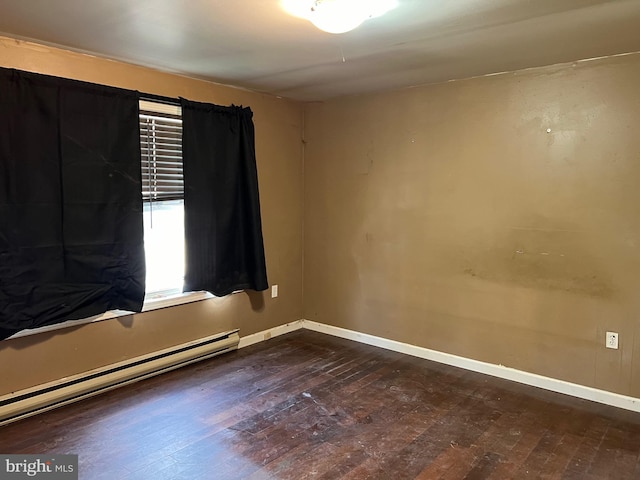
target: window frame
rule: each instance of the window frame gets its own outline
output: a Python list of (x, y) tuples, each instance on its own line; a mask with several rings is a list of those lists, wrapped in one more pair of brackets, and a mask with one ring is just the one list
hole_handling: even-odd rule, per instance
[[(182, 109), (180, 105), (176, 104), (170, 104), (151, 100), (139, 99), (139, 105), (140, 117), (146, 113), (165, 115), (182, 118)], [(179, 298), (189, 293), (183, 291), (179, 288), (168, 289), (149, 291), (145, 289), (145, 299), (143, 309), (146, 307), (147, 303), (157, 303), (169, 298)], [(142, 179), (141, 192), (143, 195), (143, 204), (149, 204), (152, 210), (154, 203), (160, 203), (166, 200), (174, 200), (179, 199), (179, 196), (171, 195), (166, 196), (161, 195), (160, 198), (152, 193), (153, 187), (149, 185), (149, 193), (146, 199), (144, 194), (145, 188), (144, 179)], [(141, 152), (141, 168), (144, 173), (144, 162), (150, 163), (150, 159)], [(141, 131), (140, 136), (142, 144), (143, 133)], [(184, 202), (184, 194), (182, 193), (181, 197)], [(146, 169), (151, 169), (150, 164)]]

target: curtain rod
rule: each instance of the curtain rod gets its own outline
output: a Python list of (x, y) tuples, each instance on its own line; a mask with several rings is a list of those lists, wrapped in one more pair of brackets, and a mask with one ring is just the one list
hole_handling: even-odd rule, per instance
[(140, 99), (144, 100), (148, 100), (156, 102), (161, 103), (172, 105), (180, 106), (180, 100), (179, 98), (163, 96), (152, 94), (140, 92)]

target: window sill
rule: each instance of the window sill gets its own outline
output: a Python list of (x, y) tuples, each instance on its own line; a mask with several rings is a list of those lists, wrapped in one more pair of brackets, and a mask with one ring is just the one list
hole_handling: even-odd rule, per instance
[(197, 292), (190, 292), (184, 293), (176, 292), (154, 295), (145, 301), (141, 312), (145, 312), (154, 310), (204, 300), (216, 297), (212, 294), (205, 291), (199, 291)]
[[(176, 293), (176, 292), (154, 296), (144, 302), (142, 312), (146, 312), (169, 307), (215, 298), (211, 293), (203, 291), (198, 292)], [(77, 320), (73, 320), (53, 325), (30, 329), (20, 331), (7, 339), (13, 339), (52, 331), (71, 327), (75, 327), (87, 324), (134, 314), (135, 312), (120, 310), (112, 310), (99, 315)]]

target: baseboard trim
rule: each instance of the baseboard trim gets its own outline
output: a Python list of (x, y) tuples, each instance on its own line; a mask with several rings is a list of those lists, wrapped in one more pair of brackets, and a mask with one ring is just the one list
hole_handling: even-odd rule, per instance
[(272, 328), (240, 338), (238, 348), (243, 348), (302, 328), (362, 343), (464, 369), (575, 397), (631, 411), (640, 412), (640, 398), (623, 395), (532, 373), (515, 369), (501, 365), (493, 364), (413, 345), (305, 319), (301, 319), (287, 324)]
[(238, 346), (239, 349), (264, 341), (274, 337), (295, 331), (302, 328), (303, 320), (298, 320), (296, 321), (248, 335), (240, 338)]
[(640, 413), (640, 399), (573, 383), (553, 378), (535, 374), (500, 365), (493, 364), (458, 356), (359, 332), (303, 319), (299, 322), (303, 328), (406, 354), (484, 374), (584, 399)]

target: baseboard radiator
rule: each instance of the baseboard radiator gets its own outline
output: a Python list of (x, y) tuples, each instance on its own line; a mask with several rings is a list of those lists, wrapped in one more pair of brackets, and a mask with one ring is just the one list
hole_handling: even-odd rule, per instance
[(137, 381), (153, 376), (199, 361), (237, 349), (239, 341), (238, 330), (233, 330), (164, 349), (61, 379), (0, 397), (0, 425), (2, 425), (64, 405)]

